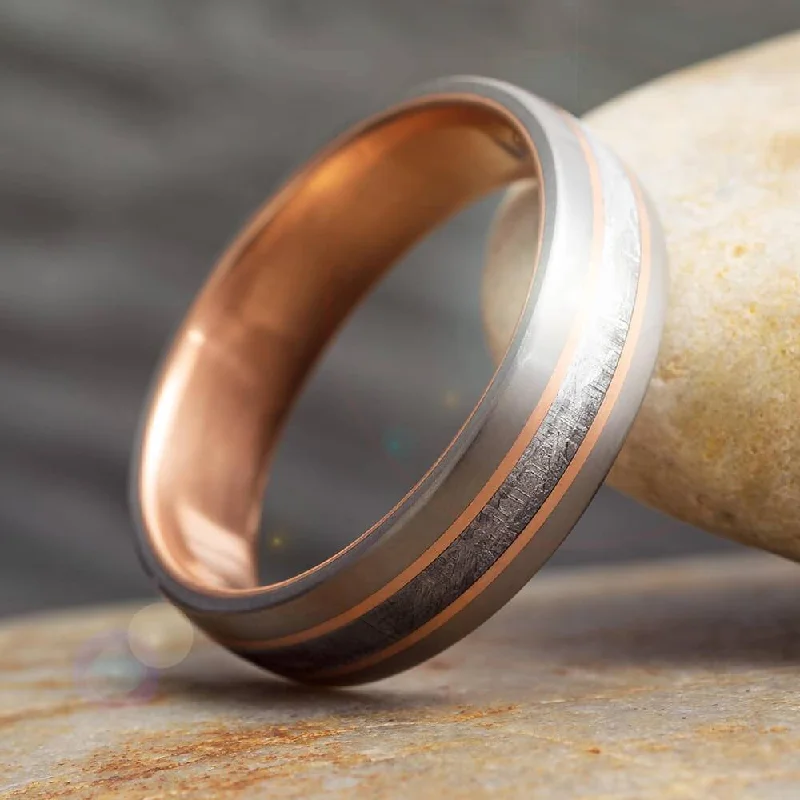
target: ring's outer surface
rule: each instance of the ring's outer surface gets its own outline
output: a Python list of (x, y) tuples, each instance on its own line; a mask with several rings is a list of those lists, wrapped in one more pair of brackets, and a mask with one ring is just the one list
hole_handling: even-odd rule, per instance
[[(573, 117), (517, 87), (477, 77), (443, 79), (343, 136), (293, 178), (267, 204), (224, 255), (178, 333), (156, 380), (133, 465), (133, 505), (142, 560), (162, 591), (204, 631), (236, 653), (276, 673), (304, 682), (348, 684), (378, 679), (414, 665), (457, 641), (508, 601), (553, 553), (584, 511), (611, 466), (642, 400), (657, 354), (664, 308), (665, 255), (660, 230), (634, 178)], [(258, 587), (255, 575), (255, 537), (268, 460), (281, 423), (311, 363), (349, 310), (409, 244), (471, 199), (520, 178), (536, 178), (540, 189), (539, 251), (529, 253), (532, 278), (529, 295), (507, 353), (479, 404), (440, 459), (396, 507), (351, 545), (313, 569), (282, 583)]]

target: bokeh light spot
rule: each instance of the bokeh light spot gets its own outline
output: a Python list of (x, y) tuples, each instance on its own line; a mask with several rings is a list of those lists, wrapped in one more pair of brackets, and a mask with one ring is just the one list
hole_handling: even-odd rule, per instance
[(268, 541), (271, 548), (277, 550), (282, 549), (286, 543), (286, 539), (284, 533), (276, 533), (269, 537), (268, 536)]
[(194, 630), (191, 624), (177, 609), (166, 603), (155, 603), (140, 610), (132, 618), (128, 626), (128, 641), (131, 652), (140, 663), (152, 668), (162, 670), (176, 666), (186, 658), (191, 650), (194, 640)]
[(383, 441), (384, 448), (387, 454), (394, 458), (401, 458), (407, 454), (411, 448), (411, 443), (409, 437), (404, 431), (397, 429), (391, 429), (384, 434)]
[(459, 393), (454, 390), (449, 390), (445, 392), (443, 399), (443, 404), (446, 408), (451, 409), (455, 409), (459, 407), (460, 403), (460, 397)]
[(124, 705), (145, 702), (154, 695), (156, 682), (154, 672), (146, 665), (140, 662), (131, 652), (126, 634), (120, 631), (113, 631), (89, 640), (80, 650), (75, 664), (75, 680), (82, 694), (91, 701), (109, 706)]

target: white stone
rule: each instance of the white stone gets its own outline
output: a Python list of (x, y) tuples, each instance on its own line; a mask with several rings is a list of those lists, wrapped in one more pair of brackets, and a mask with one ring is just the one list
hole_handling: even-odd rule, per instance
[[(590, 114), (586, 122), (636, 171), (653, 199), (666, 231), (670, 261), (669, 311), (658, 365), (640, 414), (608, 480), (612, 485), (652, 506), (711, 531), (800, 560), (800, 34), (793, 34), (673, 74), (618, 98)], [(495, 274), (502, 259), (491, 262), (491, 253), (508, 244), (519, 216), (531, 207), (530, 189), (512, 192), (495, 222), (484, 300), (487, 329), (494, 353), (505, 340), (517, 310), (515, 277)]]

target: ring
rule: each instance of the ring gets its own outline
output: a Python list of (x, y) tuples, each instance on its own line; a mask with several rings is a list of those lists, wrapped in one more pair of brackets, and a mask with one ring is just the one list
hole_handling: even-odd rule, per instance
[[(440, 80), (344, 134), (309, 162), (268, 201), (220, 259), (181, 326), (156, 377), (132, 464), (132, 504), (141, 559), (161, 591), (210, 637), (251, 662), (298, 682), (351, 685), (385, 677), (425, 660), (462, 638), (507, 602), (555, 551), (588, 505), (611, 466), (640, 405), (656, 359), (664, 313), (666, 263), (661, 231), (634, 176), (572, 116), (516, 86), (481, 78), (461, 77)], [(525, 253), (531, 277), (515, 332), (486, 390), (457, 435), (420, 481), (376, 524), (335, 555), (289, 580), (259, 587), (256, 552), (261, 500), (276, 439), (310, 367), (351, 309), (410, 245), (472, 200), (518, 180), (535, 180), (539, 195), (537, 245)]]

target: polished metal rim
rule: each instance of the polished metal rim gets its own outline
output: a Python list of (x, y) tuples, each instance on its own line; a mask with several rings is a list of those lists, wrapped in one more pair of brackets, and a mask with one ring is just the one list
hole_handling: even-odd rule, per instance
[[(382, 678), (428, 658), (463, 637), (510, 599), (553, 553), (580, 517), (610, 468), (641, 403), (656, 358), (664, 312), (665, 254), (660, 228), (634, 177), (577, 120), (534, 95), (508, 84), (481, 78), (459, 77), (436, 82), (350, 132), (319, 158), (322, 164), (345, 143), (398, 114), (433, 104), (463, 103), (495, 108), (514, 123), (515, 135), (499, 143), (513, 157), (530, 165), (540, 189), (538, 252), (530, 252), (532, 283), (514, 337), (486, 393), (448, 450), (401, 503), (353, 545), (306, 574), (274, 586), (227, 586), (195, 580), (176, 569), (159, 545), (148, 509), (147, 455), (169, 365), (160, 370), (133, 463), (132, 495), (142, 561), (163, 592), (206, 632), (238, 654), (274, 672), (305, 682), (347, 684)], [(243, 236), (254, 235), (265, 222), (259, 216)]]

